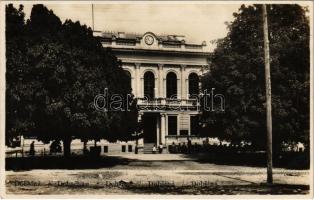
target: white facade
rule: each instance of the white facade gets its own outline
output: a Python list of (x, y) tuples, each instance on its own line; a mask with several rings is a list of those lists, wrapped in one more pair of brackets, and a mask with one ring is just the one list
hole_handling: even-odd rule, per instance
[[(149, 32), (142, 35), (135, 34), (99, 32), (98, 34), (102, 41), (103, 47), (110, 47), (114, 53), (122, 63), (122, 67), (131, 75), (131, 82), (132, 92), (137, 99), (140, 110), (139, 115), (139, 120), (142, 120), (144, 124), (143, 136), (144, 140), (144, 145), (153, 144), (157, 145), (161, 144), (166, 145), (182, 139), (197, 137), (197, 133), (193, 133), (192, 121), (192, 117), (199, 114), (198, 101), (190, 96), (193, 85), (195, 93), (195, 77), (201, 78), (204, 71), (208, 69), (208, 58), (210, 53), (205, 51), (206, 43), (198, 44), (190, 44), (186, 43), (183, 36), (171, 35), (165, 36), (159, 36)], [(150, 78), (145, 77), (146, 73), (153, 77), (154, 81)], [(176, 94), (177, 98), (170, 98), (170, 95)], [(199, 81), (196, 86), (200, 87)], [(194, 76), (194, 82), (191, 81)], [(176, 133), (172, 132), (176, 129)], [(169, 73), (172, 73), (170, 77)]]

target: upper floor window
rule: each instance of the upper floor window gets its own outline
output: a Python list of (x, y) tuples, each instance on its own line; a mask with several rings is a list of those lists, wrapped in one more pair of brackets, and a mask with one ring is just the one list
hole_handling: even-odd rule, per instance
[(175, 98), (176, 100), (177, 96), (177, 77), (175, 73), (173, 72), (171, 72), (167, 74), (166, 81), (166, 97), (169, 98)]
[(197, 97), (199, 94), (199, 78), (197, 74), (195, 73), (191, 73), (188, 78), (189, 82), (189, 98)]
[(155, 79), (154, 74), (151, 72), (149, 71), (144, 74), (144, 96), (150, 100), (152, 100), (154, 97)]

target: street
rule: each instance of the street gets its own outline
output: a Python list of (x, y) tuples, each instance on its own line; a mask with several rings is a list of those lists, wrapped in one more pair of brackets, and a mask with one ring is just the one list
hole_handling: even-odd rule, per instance
[(140, 154), (136, 155), (132, 154), (112, 155), (107, 157), (119, 157), (131, 160), (126, 164), (118, 164), (97, 169), (51, 169), (47, 170), (40, 169), (25, 171), (6, 171), (6, 176), (7, 194), (111, 194), (109, 195), (118, 194), (308, 194), (309, 190), (309, 170), (291, 170), (279, 168), (274, 168), (274, 186), (269, 186), (265, 185), (266, 179), (266, 168), (258, 167), (219, 165), (208, 163), (201, 163), (194, 159), (178, 154), (158, 154), (154, 155), (148, 154)]

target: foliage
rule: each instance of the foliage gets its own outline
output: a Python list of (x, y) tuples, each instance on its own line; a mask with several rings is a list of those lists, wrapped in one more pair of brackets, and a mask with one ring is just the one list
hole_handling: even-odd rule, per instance
[[(31, 119), (31, 115), (30, 114), (34, 109), (32, 105), (32, 96), (29, 83), (25, 81), (23, 76), (24, 72), (27, 67), (28, 58), (24, 56), (27, 50), (25, 32), (23, 6), (20, 6), (19, 9), (14, 8), (12, 4), (6, 6), (6, 34), (7, 38), (6, 43), (6, 66), (7, 64), (6, 73), (6, 141), (7, 143), (10, 135), (12, 137), (17, 135), (21, 132), (25, 132), (29, 130), (34, 125)], [(24, 105), (20, 103), (24, 101)]]
[[(94, 97), (99, 94), (103, 94), (105, 88), (108, 88), (109, 94), (120, 94), (125, 97), (131, 92), (130, 86), (124, 84), (128, 78), (117, 59), (109, 49), (104, 49), (98, 39), (94, 37), (91, 29), (79, 23), (67, 20), (63, 23), (53, 12), (42, 5), (34, 5), (29, 19), (25, 24), (22, 8), (18, 11), (11, 5), (7, 5), (7, 27), (17, 27), (11, 23), (16, 15), (20, 17), (21, 33), (13, 36), (8, 33), (12, 30), (7, 28), (7, 43), (16, 43), (16, 38), (23, 38), (24, 49), (7, 44), (8, 51), (7, 56), (7, 122), (7, 135), (10, 131), (20, 134), (36, 136), (43, 141), (58, 140), (58, 139), (70, 142), (73, 137), (85, 140), (92, 139), (127, 140), (135, 129), (137, 124), (133, 123), (137, 118), (136, 106), (133, 106), (131, 112), (113, 111), (104, 112), (96, 110), (93, 104)], [(28, 122), (27, 128), (23, 131), (15, 129), (17, 121)], [(125, 124), (124, 129), (116, 127), (116, 123)], [(20, 69), (21, 80), (15, 77)], [(18, 59), (12, 56), (20, 55)], [(15, 109), (21, 106), (21, 110)]]
[[(264, 148), (266, 141), (266, 118), (264, 60), (262, 10), (261, 5), (252, 5), (248, 6), (242, 5), (238, 13), (234, 13), (235, 20), (227, 26), (229, 30), (227, 37), (219, 40), (211, 58), (210, 72), (204, 76), (202, 81), (203, 89), (215, 88), (216, 92), (225, 95), (226, 103), (226, 113), (203, 112), (203, 119), (206, 125), (206, 132), (212, 132), (214, 136), (237, 143), (244, 141), (252, 142), (256, 148)], [(268, 18), (270, 46), (271, 66), (272, 96), (273, 134), (274, 144), (278, 147), (281, 142), (291, 143), (300, 141), (309, 144), (309, 54), (309, 21), (306, 15), (306, 9), (298, 5), (277, 5), (268, 5)]]

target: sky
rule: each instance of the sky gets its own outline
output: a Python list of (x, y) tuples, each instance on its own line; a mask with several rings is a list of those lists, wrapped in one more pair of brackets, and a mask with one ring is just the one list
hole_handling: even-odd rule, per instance
[[(233, 12), (237, 12), (241, 4), (210, 4), (201, 2), (197, 3), (182, 3), (156, 2), (152, 3), (138, 2), (128, 2), (110, 3), (94, 3), (94, 29), (100, 31), (129, 32), (143, 34), (149, 31), (156, 34), (179, 35), (185, 35), (185, 41), (188, 43), (200, 43), (205, 40), (209, 48), (213, 47), (210, 43), (210, 41), (225, 37), (227, 33), (227, 27), (225, 22), (233, 21)], [(79, 21), (83, 24), (92, 27), (92, 5), (86, 2), (82, 4), (57, 3), (44, 5), (50, 9), (63, 21), (67, 19), (74, 21)], [(24, 4), (24, 11), (28, 19), (33, 5), (26, 2)]]

